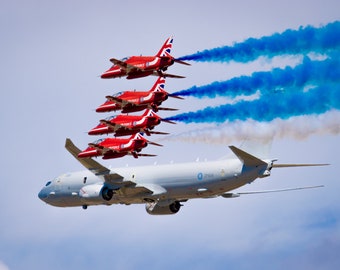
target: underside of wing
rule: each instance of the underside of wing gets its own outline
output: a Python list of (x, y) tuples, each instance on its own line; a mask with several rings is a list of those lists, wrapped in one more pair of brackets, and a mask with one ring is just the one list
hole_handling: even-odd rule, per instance
[(152, 193), (152, 191), (142, 186), (136, 186), (136, 184), (132, 182), (129, 182), (132, 184), (126, 185), (124, 186), (117, 191), (116, 190), (117, 194), (126, 197), (134, 197), (138, 196), (139, 197), (143, 196), (147, 197), (151, 195)]

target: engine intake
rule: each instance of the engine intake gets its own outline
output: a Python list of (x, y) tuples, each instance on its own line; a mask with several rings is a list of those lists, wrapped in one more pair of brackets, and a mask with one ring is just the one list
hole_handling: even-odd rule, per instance
[(109, 187), (103, 187), (101, 191), (102, 196), (104, 200), (109, 201), (111, 200), (114, 194), (114, 191), (113, 190), (108, 188)]

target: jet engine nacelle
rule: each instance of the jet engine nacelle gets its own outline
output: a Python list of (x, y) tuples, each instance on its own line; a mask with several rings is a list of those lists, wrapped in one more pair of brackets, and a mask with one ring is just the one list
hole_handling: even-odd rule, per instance
[(166, 215), (173, 214), (177, 213), (180, 209), (181, 205), (180, 202), (177, 201), (169, 205), (161, 205), (157, 203), (148, 203), (145, 205), (147, 213), (151, 215)]
[(112, 199), (114, 192), (112, 189), (110, 189), (102, 184), (90, 184), (92, 185), (87, 185), (81, 188), (79, 195), (83, 200), (83, 201), (90, 202), (102, 202), (103, 200), (108, 201)]

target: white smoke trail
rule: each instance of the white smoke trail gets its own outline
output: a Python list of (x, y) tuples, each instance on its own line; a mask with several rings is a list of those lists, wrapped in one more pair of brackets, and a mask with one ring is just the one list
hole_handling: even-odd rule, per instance
[(332, 110), (322, 114), (316, 115), (300, 116), (292, 117), (286, 120), (279, 119), (275, 119), (269, 122), (258, 122), (253, 120), (226, 122), (217, 126), (208, 125), (203, 128), (191, 130), (184, 132), (167, 136), (162, 140), (178, 141), (194, 143), (224, 144), (228, 144), (247, 139), (255, 139), (269, 142), (273, 138), (290, 138), (298, 140), (303, 140), (313, 135), (318, 135), (331, 134), (335, 135), (340, 134), (340, 110)]

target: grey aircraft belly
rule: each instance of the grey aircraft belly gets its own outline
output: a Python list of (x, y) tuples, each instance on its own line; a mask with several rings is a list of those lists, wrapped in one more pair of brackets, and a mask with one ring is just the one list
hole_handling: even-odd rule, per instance
[(195, 198), (211, 198), (219, 196), (226, 198), (238, 197), (241, 193), (230, 193), (230, 191), (249, 183), (258, 178), (270, 176), (270, 172), (273, 167), (315, 166), (324, 164), (274, 164), (274, 160), (262, 160), (234, 146), (229, 147), (237, 157), (233, 159), (221, 160), (210, 162), (199, 162), (151, 166), (118, 168), (110, 170), (90, 158), (81, 159), (77, 157), (80, 150), (67, 138), (65, 147), (78, 161), (89, 170), (64, 174), (47, 183), (38, 194), (39, 198), (50, 205), (62, 207), (69, 207), (82, 206), (85, 210), (89, 205), (136, 204), (146, 204), (146, 209), (149, 214), (173, 214), (178, 212), (183, 202)]

